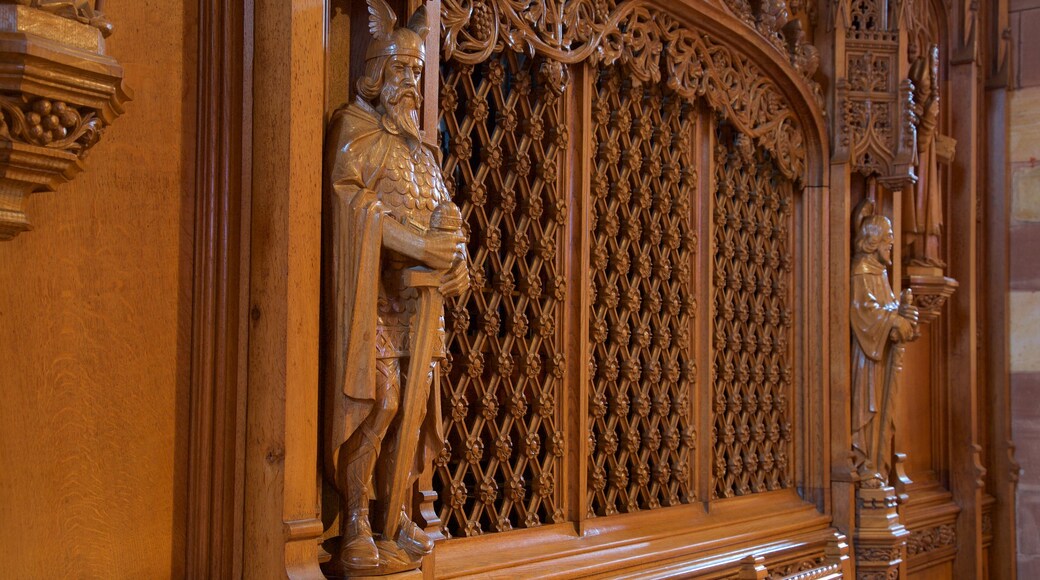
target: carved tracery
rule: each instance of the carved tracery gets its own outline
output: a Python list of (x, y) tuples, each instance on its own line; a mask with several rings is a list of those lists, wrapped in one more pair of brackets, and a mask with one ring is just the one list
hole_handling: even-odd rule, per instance
[(892, 189), (898, 189), (917, 181), (914, 173), (917, 115), (914, 103), (913, 84), (908, 77), (908, 66), (905, 61), (906, 35), (899, 31), (901, 15), (895, 3), (890, 4), (887, 0), (841, 0), (836, 6), (834, 23), (837, 33), (844, 35), (843, 49), (835, 56), (841, 63), (839, 75), (835, 82), (835, 133), (833, 141), (835, 161), (849, 162), (854, 170), (866, 176), (876, 176), (882, 184)]
[[(735, 50), (706, 34), (693, 30), (651, 4), (641, 0), (623, 2), (576, 0), (562, 2), (554, 12), (564, 16), (558, 23), (543, 2), (521, 3), (510, 0), (445, 0), (443, 5), (444, 57), (465, 64), (480, 63), (496, 51), (537, 52), (565, 65), (589, 60), (593, 64), (611, 65), (618, 62), (628, 66), (631, 74), (644, 83), (662, 80), (681, 97), (691, 100), (702, 97), (713, 108), (775, 156), (780, 169), (787, 178), (802, 177), (805, 169), (805, 137), (787, 98), (783, 96), (774, 83), (743, 51)], [(558, 26), (546, 27), (547, 18)]]

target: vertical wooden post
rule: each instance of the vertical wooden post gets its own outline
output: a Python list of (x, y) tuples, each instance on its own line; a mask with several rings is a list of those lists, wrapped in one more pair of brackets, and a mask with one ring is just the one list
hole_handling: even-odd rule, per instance
[(950, 275), (961, 284), (949, 301), (950, 331), (949, 355), (950, 399), (950, 487), (955, 500), (961, 509), (957, 522), (958, 551), (954, 563), (954, 578), (982, 578), (982, 553), (981, 530), (982, 485), (985, 471), (981, 464), (981, 448), (979, 444), (978, 384), (977, 289), (979, 281), (977, 269), (978, 231), (977, 182), (979, 178), (978, 157), (980, 76), (976, 57), (950, 65), (950, 94), (958, 96), (951, 115), (952, 134), (959, 144), (952, 170), (951, 194), (948, 215)]
[(199, 1), (199, 74), (194, 259), (190, 423), (189, 493), (185, 572), (188, 578), (238, 578), (242, 572), (243, 497), (242, 490), (245, 417), (245, 340), (248, 294), (248, 205), (245, 200), (248, 165), (244, 84), (247, 78), (245, 41), (247, 13), (242, 3), (234, 0)]
[(589, 225), (592, 205), (591, 180), (595, 165), (591, 119), (592, 102), (596, 89), (596, 70), (586, 62), (570, 68), (573, 75), (569, 89), (565, 94), (570, 140), (563, 166), (571, 169), (561, 172), (561, 180), (575, 184), (568, 199), (569, 221), (566, 227), (567, 246), (580, 248), (577, 259), (568, 259), (564, 266), (568, 280), (572, 281), (568, 287), (563, 336), (571, 338), (563, 350), (568, 354), (568, 375), (565, 385), (563, 417), (559, 419), (567, 428), (568, 451), (564, 463), (564, 488), (570, 491), (564, 502), (568, 510), (567, 518), (576, 522), (578, 534), (583, 534), (588, 515), (588, 473), (591, 454), (588, 443), (588, 434), (590, 429), (588, 401), (593, 378), (588, 364), (593, 354), (589, 345), (589, 332), (591, 305), (589, 301), (591, 236)]
[[(1008, 305), (1009, 297), (1009, 235), (1010, 193), (1008, 177), (1008, 112), (1007, 85), (986, 90), (986, 111), (987, 115), (986, 138), (988, 156), (986, 160), (984, 279), (984, 310), (985, 331), (984, 350), (986, 361), (984, 405), (988, 432), (987, 460), (990, 466), (988, 491), (997, 499), (992, 515), (993, 544), (988, 558), (990, 579), (1015, 579), (1017, 551), (1015, 511), (1015, 491), (1019, 468), (1014, 458), (1014, 446), (1011, 440), (1010, 365)], [(1005, 68), (997, 74), (1008, 74)]]
[(289, 578), (322, 578), (317, 562), (318, 538), (322, 531), (316, 485), (318, 394), (318, 331), (320, 256), (320, 221), (324, 84), (323, 26), (325, 7), (322, 0), (254, 0), (254, 117), (249, 362), (249, 398), (247, 408), (245, 543), (248, 549), (242, 576), (246, 578), (269, 578), (276, 569)]
[(851, 175), (848, 163), (832, 164), (830, 176), (830, 223), (846, 226), (832, 228), (829, 237), (830, 261), (830, 276), (828, 280), (830, 297), (830, 381), (830, 471), (832, 494), (832, 511), (835, 527), (851, 538), (855, 531), (855, 478), (851, 457), (851, 395), (850, 391), (851, 335), (849, 306), (850, 302), (849, 289), (851, 252), (852, 246), (850, 220), (853, 208), (851, 200)]

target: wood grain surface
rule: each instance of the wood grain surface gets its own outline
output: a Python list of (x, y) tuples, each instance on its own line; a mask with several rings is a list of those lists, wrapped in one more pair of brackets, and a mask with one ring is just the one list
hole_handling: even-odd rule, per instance
[(161, 578), (182, 576), (184, 531), (190, 329), (195, 86), (195, 1), (110, 0), (105, 7), (117, 27), (108, 51), (125, 66), (127, 81), (137, 96), (87, 160), (87, 171), (55, 193), (37, 194), (28, 200), (36, 229), (0, 247), (0, 393), (0, 575), (9, 578)]

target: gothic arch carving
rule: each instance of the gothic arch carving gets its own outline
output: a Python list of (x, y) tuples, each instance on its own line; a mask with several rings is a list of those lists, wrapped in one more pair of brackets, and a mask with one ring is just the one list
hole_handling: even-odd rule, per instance
[[(784, 177), (800, 179), (803, 184), (819, 184), (819, 164), (826, 158), (823, 116), (812, 77), (816, 65), (806, 65), (806, 52), (816, 54), (800, 36), (789, 54), (723, 4), (666, 3), (660, 0), (634, 0), (620, 3), (606, 0), (563, 0), (550, 11), (543, 2), (521, 3), (510, 0), (445, 0), (443, 4), (443, 56), (468, 65), (481, 62), (494, 52), (506, 50), (542, 55), (559, 63), (626, 64), (641, 82), (659, 82), (664, 74), (669, 87), (690, 102), (703, 97), (709, 106), (775, 156)], [(556, 78), (566, 83), (561, 69)], [(738, 49), (729, 39), (740, 40)]]

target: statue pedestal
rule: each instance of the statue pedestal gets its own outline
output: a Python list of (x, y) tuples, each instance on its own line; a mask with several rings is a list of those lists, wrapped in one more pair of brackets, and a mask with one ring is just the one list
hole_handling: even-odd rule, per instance
[[(355, 580), (372, 578), (398, 580), (405, 580), (423, 577), (421, 568), (424, 558), (416, 558), (397, 546), (396, 543), (377, 538), (376, 543), (379, 553), (380, 565), (376, 568), (364, 570), (359, 570), (347, 568), (334, 557), (320, 566), (326, 577), (332, 580), (346, 579)], [(324, 549), (331, 554), (339, 554), (339, 547), (340, 537), (335, 537), (325, 543)]]
[(906, 543), (909, 533), (899, 520), (897, 509), (898, 499), (894, 488), (888, 486), (874, 487), (860, 487), (857, 492), (857, 522), (855, 539), (856, 575), (859, 580), (893, 580), (906, 577)]

